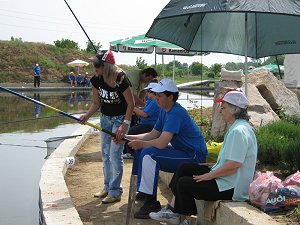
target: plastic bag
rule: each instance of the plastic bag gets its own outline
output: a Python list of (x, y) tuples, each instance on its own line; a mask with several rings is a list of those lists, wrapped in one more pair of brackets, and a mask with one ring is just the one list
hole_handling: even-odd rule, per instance
[(281, 181), (278, 177), (274, 176), (273, 172), (268, 171), (264, 173), (258, 172), (255, 174), (255, 178), (252, 182), (249, 187), (249, 195), (251, 203), (255, 205), (264, 210), (267, 200), (270, 194), (271, 193), (275, 193), (277, 189), (277, 188), (282, 187)]
[(296, 185), (300, 187), (300, 173), (298, 170), (297, 172), (287, 177), (282, 183), (284, 186), (292, 185)]

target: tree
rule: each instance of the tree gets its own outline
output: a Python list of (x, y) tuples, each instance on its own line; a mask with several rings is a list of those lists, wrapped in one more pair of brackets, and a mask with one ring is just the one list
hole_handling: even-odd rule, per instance
[(94, 48), (95, 46), (96, 50), (97, 52), (100, 48), (101, 49), (102, 46), (100, 42), (96, 43), (97, 42), (92, 41), (92, 43), (89, 41), (87, 41), (86, 44), (87, 44), (86, 51), (89, 53), (95, 54), (96, 53)]
[(207, 69), (207, 67), (205, 65), (198, 62), (193, 62), (190, 67), (190, 70), (193, 75), (200, 75), (204, 73)]
[(210, 75), (209, 77), (215, 78), (217, 75), (218, 77), (221, 71), (222, 65), (217, 63), (215, 64), (213, 64), (209, 69), (209, 75)]
[(11, 37), (11, 41), (14, 42), (18, 42), (22, 43), (23, 42), (22, 38), (14, 38), (12, 35)]
[[(263, 64), (264, 65), (273, 64), (277, 64), (276, 59), (276, 57), (274, 56), (272, 56), (268, 58)], [(278, 55), (277, 58), (278, 59), (278, 63), (279, 65), (283, 65), (284, 63), (284, 55)]]
[(55, 46), (59, 48), (74, 49), (78, 50), (80, 49), (78, 43), (68, 39), (64, 39), (60, 40), (54, 41)]
[(138, 57), (136, 60), (136, 65), (138, 68), (143, 70), (144, 69), (147, 67), (147, 63), (145, 63), (145, 59), (142, 59), (142, 57)]

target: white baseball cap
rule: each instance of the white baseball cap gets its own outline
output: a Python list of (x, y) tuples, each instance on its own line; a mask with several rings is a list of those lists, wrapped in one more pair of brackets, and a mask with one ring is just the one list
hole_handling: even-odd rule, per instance
[(152, 88), (151, 91), (158, 93), (160, 93), (165, 91), (174, 92), (178, 92), (178, 89), (174, 82), (170, 79), (163, 79), (155, 86), (157, 87)]
[(158, 83), (152, 82), (151, 81), (148, 85), (148, 86), (145, 87), (144, 90), (150, 90), (158, 85)]
[(226, 102), (241, 108), (242, 108), (246, 109), (249, 104), (248, 100), (244, 93), (242, 91), (236, 90), (229, 90), (223, 97), (215, 100), (215, 102)]

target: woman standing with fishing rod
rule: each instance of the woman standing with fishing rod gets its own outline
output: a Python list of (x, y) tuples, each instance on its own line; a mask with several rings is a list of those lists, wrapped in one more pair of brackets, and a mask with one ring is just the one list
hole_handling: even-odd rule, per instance
[[(93, 98), (91, 106), (87, 113), (80, 117), (80, 121), (83, 125), (100, 107), (101, 111), (100, 121), (101, 127), (114, 133), (115, 133), (117, 139), (121, 140), (128, 131), (130, 123), (130, 119), (133, 113), (134, 103), (133, 95), (130, 87), (130, 83), (124, 72), (120, 68), (115, 65), (115, 60), (112, 51), (102, 51), (92, 58), (96, 73), (91, 79)], [(101, 150), (103, 163), (104, 185), (103, 190), (94, 196), (103, 198), (102, 203), (106, 204), (116, 202), (121, 200), (122, 190), (121, 182), (123, 173), (123, 160), (122, 158), (123, 144), (115, 144), (112, 140), (110, 135), (106, 133), (101, 133)]]

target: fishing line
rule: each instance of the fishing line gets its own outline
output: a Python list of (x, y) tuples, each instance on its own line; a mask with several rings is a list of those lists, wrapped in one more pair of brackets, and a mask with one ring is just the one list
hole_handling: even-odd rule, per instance
[(40, 146), (30, 145), (22, 145), (14, 144), (0, 143), (0, 147), (2, 145), (8, 146), (12, 146), (25, 147), (29, 147), (42, 148), (46, 148), (47, 150), (47, 147)]

